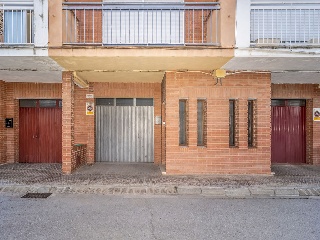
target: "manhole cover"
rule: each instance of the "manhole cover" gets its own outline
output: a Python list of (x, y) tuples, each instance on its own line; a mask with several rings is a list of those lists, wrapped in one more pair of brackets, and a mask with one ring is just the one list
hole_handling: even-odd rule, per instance
[(23, 196), (20, 198), (47, 198), (53, 193), (28, 193)]

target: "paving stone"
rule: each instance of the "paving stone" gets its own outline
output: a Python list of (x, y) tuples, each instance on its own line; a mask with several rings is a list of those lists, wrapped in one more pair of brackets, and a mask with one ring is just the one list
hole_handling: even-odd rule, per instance
[(310, 196), (310, 191), (309, 193), (308, 189), (299, 189), (298, 192), (299, 192), (299, 196)]
[(165, 193), (170, 194), (177, 194), (178, 193), (177, 190), (177, 186), (167, 186), (164, 188), (165, 192)]
[[(143, 165), (145, 171), (141, 171), (141, 164), (135, 168), (130, 165), (112, 166), (116, 171), (111, 170), (110, 165), (106, 165), (97, 163), (92, 166), (84, 166), (71, 174), (65, 175), (61, 173), (61, 164), (21, 164), (16, 163), (12, 164), (0, 165), (0, 192), (38, 192), (73, 193), (112, 194), (157, 194), (161, 195), (168, 194), (196, 194), (209, 195), (213, 197), (219, 197), (224, 195), (228, 197), (255, 197), (260, 196), (273, 197), (301, 197), (320, 196), (320, 166), (306, 165), (291, 166), (276, 165), (271, 167), (276, 176), (255, 176), (243, 175), (217, 176), (213, 175), (199, 176), (174, 176), (162, 175), (160, 170), (157, 166), (151, 165)], [(272, 189), (277, 189), (277, 192), (272, 192)], [(152, 167), (152, 171), (148, 172), (150, 167)]]
[(279, 189), (275, 189), (275, 196), (282, 197), (286, 197), (286, 196), (290, 197), (295, 196), (299, 196), (299, 191), (296, 189), (287, 189), (277, 188)]
[(225, 189), (224, 188), (210, 187), (204, 187), (200, 188), (202, 189), (202, 194), (205, 195), (220, 197), (225, 197), (226, 195)]
[(274, 189), (262, 188), (250, 188), (249, 191), (250, 191), (252, 196), (255, 197), (271, 197), (275, 196), (275, 191)]
[(40, 186), (37, 190), (37, 193), (49, 193), (51, 189), (51, 187), (45, 186), (41, 187)]
[(318, 189), (309, 188), (311, 189), (299, 189), (298, 191), (300, 196), (320, 196), (319, 191), (316, 190)]
[(188, 187), (184, 186), (178, 186), (177, 189), (177, 194), (186, 195), (191, 194), (189, 195), (197, 194), (201, 194), (201, 188), (199, 187), (192, 187), (186, 186)]
[(251, 196), (251, 194), (248, 188), (239, 188), (235, 189), (225, 189), (226, 196), (232, 198), (246, 198)]

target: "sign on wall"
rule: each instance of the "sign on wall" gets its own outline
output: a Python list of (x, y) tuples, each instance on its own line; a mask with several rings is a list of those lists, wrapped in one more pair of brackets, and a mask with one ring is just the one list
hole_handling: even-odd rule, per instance
[(313, 108), (313, 120), (316, 121), (320, 121), (320, 108)]
[(94, 115), (94, 103), (92, 102), (86, 102), (86, 115)]

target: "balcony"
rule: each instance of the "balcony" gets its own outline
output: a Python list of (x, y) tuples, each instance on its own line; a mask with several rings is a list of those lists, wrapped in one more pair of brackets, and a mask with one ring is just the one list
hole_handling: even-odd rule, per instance
[(34, 43), (34, 9), (33, 2), (29, 3), (29, 2), (22, 3), (16, 2), (18, 3), (10, 2), (0, 2), (0, 45), (29, 45)]
[(86, 45), (109, 46), (216, 46), (220, 46), (219, 25), (220, 4), (215, 2), (197, 3), (113, 3), (109, 2), (89, 3), (83, 3), (65, 2), (63, 5), (63, 37), (62, 41), (64, 45)]
[(320, 3), (315, 1), (305, 1), (285, 3), (280, 1), (277, 3), (251, 3), (250, 20), (250, 43), (251, 47), (275, 46), (290, 47), (320, 47)]

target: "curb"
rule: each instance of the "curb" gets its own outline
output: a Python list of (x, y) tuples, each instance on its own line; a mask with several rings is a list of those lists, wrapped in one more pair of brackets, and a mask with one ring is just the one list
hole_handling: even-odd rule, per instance
[(124, 195), (128, 194), (137, 195), (178, 195), (201, 196), (217, 198), (229, 198), (233, 199), (238, 198), (244, 199), (249, 198), (309, 198), (320, 197), (320, 186), (311, 188), (305, 187), (277, 187), (243, 187), (237, 188), (209, 187), (179, 186), (146, 186), (104, 185), (0, 185), (0, 192), (8, 192), (25, 194), (26, 193), (58, 193), (81, 194), (92, 194), (115, 195)]

